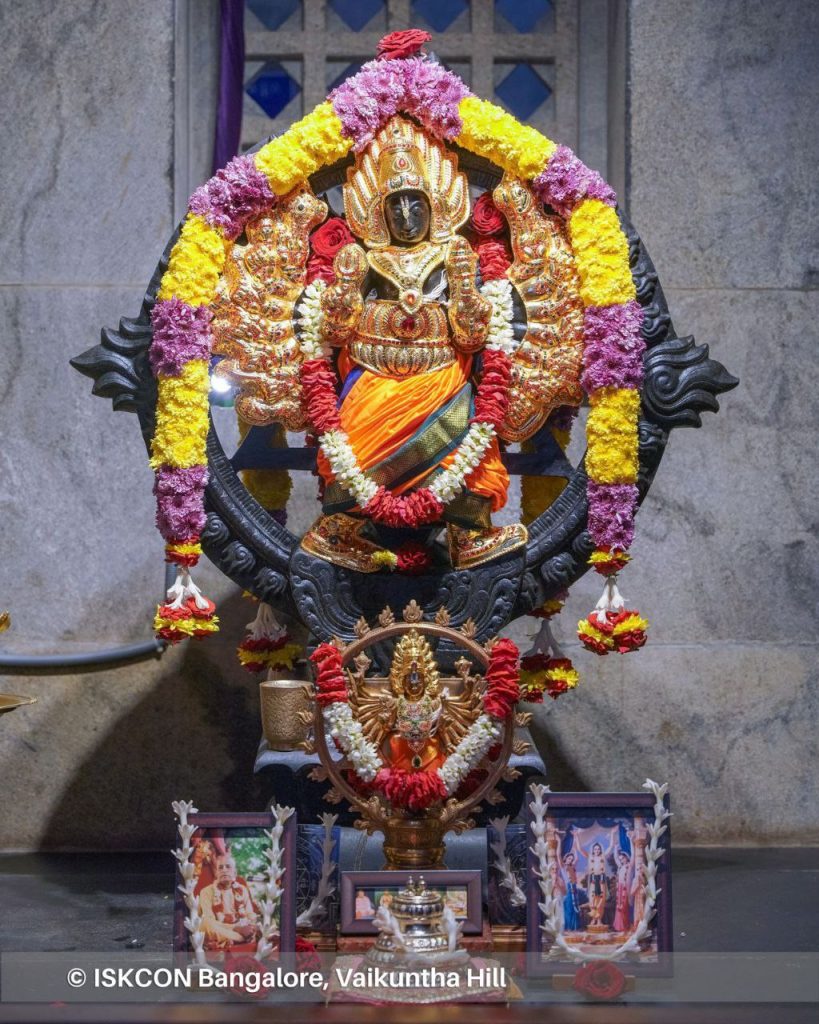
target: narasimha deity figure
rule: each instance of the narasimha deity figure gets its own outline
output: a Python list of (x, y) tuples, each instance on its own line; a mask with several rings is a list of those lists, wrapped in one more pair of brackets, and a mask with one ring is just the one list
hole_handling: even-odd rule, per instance
[(289, 430), (305, 429), (317, 438), (323, 514), (301, 542), (312, 554), (358, 571), (377, 571), (375, 553), (411, 533), (427, 543), (445, 525), (452, 565), (466, 569), (524, 546), (528, 533), (521, 523), (494, 527), (489, 516), (505, 505), (510, 481), (502, 459), (502, 445), (531, 438), (558, 406), (579, 404), (583, 314), (572, 256), (559, 219), (549, 213), (525, 183), (507, 174), (491, 195), (510, 256), (502, 279), (488, 288), (470, 240), (471, 189), (454, 152), (406, 117), (392, 117), (348, 169), (342, 197), (346, 226), (355, 238), (336, 253), (329, 278), (305, 286), (311, 231), (326, 218), (329, 206), (304, 183), (246, 229), (247, 244), (233, 247), (214, 311), (215, 350), (225, 358), (220, 369), (240, 390), (235, 409), (247, 425), (279, 423)]

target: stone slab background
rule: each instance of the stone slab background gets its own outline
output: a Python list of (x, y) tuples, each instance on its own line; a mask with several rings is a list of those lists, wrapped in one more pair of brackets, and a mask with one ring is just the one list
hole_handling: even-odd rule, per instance
[[(599, 659), (572, 645), (572, 624), (594, 604), (598, 583), (588, 577), (575, 587), (559, 630), (584, 679), (578, 692), (539, 711), (535, 730), (555, 788), (633, 789), (648, 775), (672, 783), (675, 841), (710, 843), (793, 843), (819, 840), (815, 785), (817, 719), (816, 600), (815, 344), (819, 271), (817, 219), (819, 8), (808, 0), (631, 0), (627, 5), (626, 205), (659, 268), (679, 333), (695, 333), (743, 382), (700, 431), (677, 431), (640, 517), (634, 563), (623, 577), (626, 593), (652, 620), (651, 644), (636, 656)], [(162, 583), (161, 544), (152, 527), (151, 478), (134, 420), (89, 397), (90, 382), (69, 370), (67, 359), (92, 344), (101, 326), (137, 312), (145, 284), (173, 226), (175, 153), (174, 6), (170, 0), (54, 4), (27, 0), (0, 7), (3, 162), (0, 195), (0, 511), (4, 528), (0, 607), (11, 609), (13, 629), (1, 637), (3, 650), (35, 653), (80, 650), (143, 639)], [(239, 677), (232, 651), (248, 612), (233, 586), (205, 569), (205, 585), (220, 600), (224, 631), (216, 641), (172, 651), (159, 660), (83, 675), (5, 676), (0, 690), (36, 695), (40, 702), (0, 719), (0, 848), (168, 848), (171, 799), (193, 797), (202, 809), (254, 809), (261, 798), (250, 776), (259, 729), (255, 681)], [(314, 512), (303, 486), (296, 518), (304, 525)]]

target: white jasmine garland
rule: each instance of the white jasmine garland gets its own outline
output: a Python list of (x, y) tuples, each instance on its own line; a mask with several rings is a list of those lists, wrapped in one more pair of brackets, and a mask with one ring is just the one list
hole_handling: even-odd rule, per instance
[(473, 423), (457, 450), (452, 465), (437, 475), (429, 486), (430, 491), (436, 499), (445, 504), (453, 500), (465, 486), (465, 478), (480, 465), (495, 435), (492, 425), (484, 423)]
[(359, 465), (346, 433), (338, 429), (328, 431), (321, 436), (320, 446), (329, 463), (336, 480), (349, 491), (360, 505), (365, 505), (377, 492), (378, 486), (364, 474)]
[(482, 713), (475, 721), (451, 754), (437, 770), (446, 788), (448, 794), (454, 793), (469, 773), (476, 768), (492, 746), (497, 743), (501, 735), (502, 724), (490, 716)]
[[(467, 476), (480, 465), (495, 435), (494, 426), (484, 423), (473, 423), (456, 452), (452, 465), (438, 475), (429, 486), (429, 490), (437, 500), (446, 505), (463, 490)], [(336, 480), (349, 491), (359, 505), (365, 506), (378, 491), (378, 485), (361, 470), (347, 435), (343, 430), (333, 429), (323, 434), (320, 439), (320, 446), (329, 463)]]
[(355, 720), (348, 703), (339, 701), (327, 705), (322, 712), (326, 731), (333, 740), (337, 739), (345, 755), (351, 763), (357, 775), (365, 782), (372, 782), (382, 765), (381, 759), (374, 745), (365, 739), (361, 724)]
[(512, 327), (513, 315), (512, 286), (509, 280), (504, 278), (486, 282), (481, 288), (481, 294), (491, 302), (492, 310), (490, 317), (488, 336), (486, 344), (486, 349), (501, 351), (511, 358), (515, 353), (519, 345), (514, 336)]
[[(347, 703), (339, 701), (326, 706), (322, 711), (326, 734), (333, 740), (337, 740), (359, 778), (366, 782), (372, 782), (384, 764), (376, 748), (364, 736), (362, 726), (353, 716), (352, 711)], [(475, 721), (453, 751), (437, 770), (449, 796), (455, 792), (469, 773), (479, 765), (491, 747), (499, 741), (503, 727), (502, 723), (483, 713)]]
[(315, 279), (305, 290), (301, 300), (296, 309), (296, 322), (300, 328), (299, 349), (303, 360), (309, 360), (327, 355), (323, 343), (321, 297), (327, 286), (323, 279)]

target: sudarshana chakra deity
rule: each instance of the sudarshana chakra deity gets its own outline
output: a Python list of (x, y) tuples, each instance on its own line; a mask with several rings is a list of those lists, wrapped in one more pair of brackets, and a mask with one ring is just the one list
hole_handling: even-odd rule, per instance
[[(117, 407), (137, 411), (155, 472), (157, 523), (177, 576), (155, 618), (156, 633), (169, 643), (217, 631), (215, 607), (191, 579), (202, 550), (261, 604), (238, 655), (248, 671), (292, 671), (299, 650), (272, 613), (277, 608), (307, 626), (315, 682), (311, 718), (323, 763), (351, 804), (386, 831), (394, 857), (427, 828), (427, 851), (440, 851), (441, 829), (464, 826), (469, 785), (489, 794), (505, 773), (521, 702), (538, 702), (575, 688), (578, 673), (555, 645), (548, 623), (566, 601), (568, 587), (590, 566), (606, 578), (603, 596), (577, 627), (582, 645), (600, 655), (637, 650), (645, 642), (647, 622), (623, 601), (615, 581), (628, 562), (638, 504), (646, 494), (673, 427), (700, 425), (700, 413), (737, 382), (691, 338), (676, 337), (649, 254), (617, 209), (613, 189), (569, 150), (472, 94), (458, 77), (420, 50), (428, 34), (410, 31), (384, 37), (378, 55), (286, 133), (235, 159), (193, 193), (186, 217), (153, 278), (140, 317), (103, 332), (101, 344), (73, 361)], [(301, 539), (286, 530), (287, 468), (316, 470), (322, 513)], [(210, 391), (217, 380), (229, 391), (243, 442), (230, 459), (210, 421)], [(543, 620), (535, 645), (519, 663), (515, 644), (496, 635), (524, 613)], [(587, 401), (586, 454), (576, 467), (565, 456), (575, 413)], [(494, 526), (491, 517), (506, 504), (513, 472), (521, 476), (521, 523)], [(304, 432), (302, 448), (286, 449), (284, 432)], [(328, 756), (327, 736), (344, 755), (340, 765)]]

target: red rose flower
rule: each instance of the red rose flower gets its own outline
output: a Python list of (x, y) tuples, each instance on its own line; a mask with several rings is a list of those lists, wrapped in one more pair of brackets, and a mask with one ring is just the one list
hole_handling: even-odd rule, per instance
[(499, 239), (490, 238), (479, 241), (475, 247), (477, 255), (482, 278), (484, 282), (505, 278), (506, 272), (511, 265), (511, 257), (505, 241)]
[(624, 974), (613, 963), (606, 961), (587, 963), (578, 968), (573, 981), (573, 988), (592, 999), (605, 1000), (612, 1000), (618, 997), (625, 990), (626, 980)]
[(257, 982), (255, 978), (250, 988), (246, 979), (248, 975), (263, 975), (270, 970), (269, 966), (250, 955), (232, 955), (228, 954), (225, 958), (224, 967), (225, 971), (230, 977), (230, 989), (234, 994), (243, 998), (258, 1000), (264, 999), (272, 989), (273, 986), (263, 984), (260, 977), (258, 981), (258, 989), (256, 988)]
[(311, 972), (320, 971), (322, 966), (320, 957), (314, 944), (300, 936), (297, 936), (295, 949), (296, 955), (296, 967), (299, 972)]
[(485, 237), (497, 235), (504, 231), (506, 224), (505, 217), (495, 204), (491, 192), (487, 191), (480, 196), (475, 203), (472, 215), (472, 228), (477, 234)]
[(345, 221), (339, 217), (331, 217), (314, 232), (310, 238), (311, 249), (315, 255), (331, 261), (344, 246), (355, 240)]
[(377, 47), (377, 58), (386, 60), (409, 57), (417, 54), (425, 43), (431, 40), (431, 35), (426, 31), (414, 29), (391, 32), (380, 40)]

